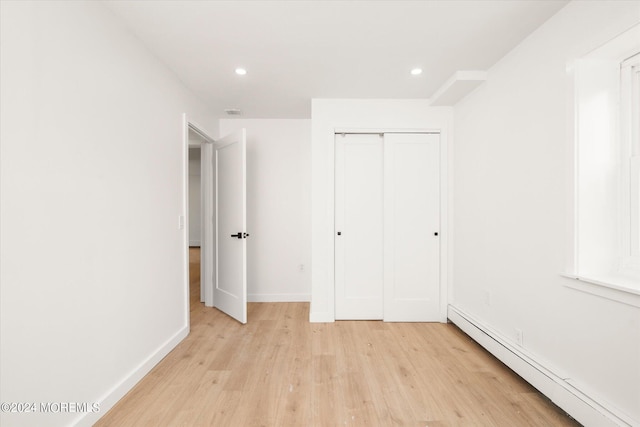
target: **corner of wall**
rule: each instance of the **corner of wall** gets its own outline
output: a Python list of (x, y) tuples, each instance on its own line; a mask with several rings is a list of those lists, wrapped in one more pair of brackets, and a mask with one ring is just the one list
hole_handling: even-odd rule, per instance
[(123, 397), (146, 375), (184, 339), (188, 336), (190, 330), (188, 325), (182, 328), (155, 351), (151, 354), (127, 375), (115, 384), (107, 393), (97, 400), (100, 409), (99, 412), (88, 412), (83, 414), (73, 425), (78, 426), (92, 426), (103, 416)]

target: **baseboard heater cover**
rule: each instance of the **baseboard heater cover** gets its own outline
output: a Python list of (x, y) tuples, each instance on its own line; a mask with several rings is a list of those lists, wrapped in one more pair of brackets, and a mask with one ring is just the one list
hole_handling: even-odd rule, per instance
[(535, 360), (535, 356), (521, 350), (499, 334), (461, 309), (452, 305), (448, 305), (448, 319), (483, 347), (542, 393), (571, 416), (586, 427), (623, 426), (636, 426), (640, 424), (637, 420), (633, 420), (623, 414), (617, 413), (606, 404), (601, 403), (592, 398), (539, 362)]

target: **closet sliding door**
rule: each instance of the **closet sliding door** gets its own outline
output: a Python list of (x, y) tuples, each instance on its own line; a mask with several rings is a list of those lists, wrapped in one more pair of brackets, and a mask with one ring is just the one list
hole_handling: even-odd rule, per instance
[(439, 134), (427, 134), (391, 133), (385, 135), (385, 208), (384, 217), (385, 243), (384, 266), (384, 321), (440, 321), (440, 312), (440, 141)]
[(396, 321), (440, 321), (440, 150), (440, 134), (414, 133), (387, 133), (383, 134), (335, 134), (335, 316), (336, 320), (357, 319)]
[(339, 320), (356, 319), (383, 319), (383, 266), (384, 262), (383, 233), (383, 138), (377, 134), (335, 134), (335, 299), (335, 318)]

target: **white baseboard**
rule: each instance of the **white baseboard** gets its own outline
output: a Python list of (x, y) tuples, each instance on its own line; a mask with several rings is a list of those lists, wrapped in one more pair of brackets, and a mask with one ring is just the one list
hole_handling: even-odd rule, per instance
[(331, 313), (325, 312), (310, 312), (310, 316), (309, 321), (311, 323), (331, 323), (335, 322), (335, 319)]
[(640, 422), (621, 413), (605, 402), (596, 400), (595, 396), (590, 396), (561, 376), (557, 375), (551, 367), (547, 366), (534, 355), (518, 346), (472, 316), (455, 306), (449, 305), (448, 310), (448, 317), (454, 324), (519, 375), (531, 384), (553, 402), (586, 427), (625, 426), (638, 426)]
[(310, 302), (310, 294), (247, 294), (247, 302)]
[(126, 376), (114, 386), (101, 398), (96, 402), (100, 404), (100, 411), (95, 413), (89, 412), (79, 417), (72, 425), (77, 426), (92, 426), (126, 394), (168, 354), (172, 350), (189, 334), (189, 327), (185, 326), (175, 334), (160, 347), (137, 366), (131, 373)]

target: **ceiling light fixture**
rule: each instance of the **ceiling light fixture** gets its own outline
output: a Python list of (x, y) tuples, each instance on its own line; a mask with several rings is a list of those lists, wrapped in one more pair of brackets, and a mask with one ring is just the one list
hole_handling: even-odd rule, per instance
[(236, 68), (235, 71), (236, 74), (239, 75), (245, 75), (247, 74), (247, 70), (243, 68)]
[(411, 70), (411, 74), (415, 76), (422, 74), (422, 69), (420, 68), (415, 68)]

